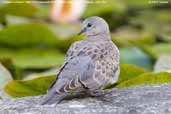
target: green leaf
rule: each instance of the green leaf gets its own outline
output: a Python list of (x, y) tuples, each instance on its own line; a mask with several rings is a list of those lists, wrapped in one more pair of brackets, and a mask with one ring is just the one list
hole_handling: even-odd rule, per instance
[(6, 24), (6, 18), (4, 13), (0, 13), (0, 24)]
[(170, 55), (171, 55), (171, 45), (170, 44), (162, 43), (161, 44), (157, 44), (149, 46), (143, 46), (143, 48), (142, 48), (144, 52), (146, 52), (151, 58), (155, 60), (159, 58), (160, 56), (165, 54)]
[(95, 15), (99, 16), (104, 14), (105, 13), (111, 12), (110, 13), (114, 10), (113, 9), (112, 5), (111, 2), (112, 4), (111, 0), (107, 0), (109, 1), (105, 1), (109, 3), (94, 3), (94, 0), (93, 2), (92, 0), (93, 3), (89, 3), (85, 11), (84, 12), (83, 17), (85, 18), (90, 16)]
[[(54, 27), (59, 29), (58, 33), (54, 34), (55, 30), (52, 30), (51, 27), (47, 26), (46, 24), (40, 23), (24, 23), (22, 24), (12, 25), (7, 27), (0, 31), (0, 47), (19, 48), (37, 48), (41, 47), (53, 48), (57, 48), (64, 52), (66, 52), (70, 45), (74, 42), (82, 39), (82, 36), (78, 36), (74, 35), (74, 33), (72, 30), (72, 34), (68, 35), (67, 37), (61, 38), (55, 37), (60, 35), (57, 34), (60, 32), (61, 32), (61, 28), (56, 27)], [(63, 31), (70, 28), (67, 28), (63, 27), (62, 29)], [(62, 33), (67, 34), (66, 32), (62, 32)], [(71, 30), (67, 30), (70, 31), (71, 33)], [(76, 32), (75, 33), (76, 35)]]
[(35, 17), (42, 18), (46, 19), (49, 18), (49, 13), (51, 9), (51, 5), (43, 4), (39, 3), (41, 4), (36, 4), (37, 11)]
[(0, 45), (4, 47), (10, 47), (14, 48), (25, 47), (27, 48), (32, 47), (56, 47), (57, 41), (56, 35), (48, 28), (48, 26), (42, 23), (27, 23), (25, 24), (20, 24), (9, 26), (0, 31)]
[[(117, 84), (119, 84), (123, 82), (131, 79), (140, 75), (141, 74), (146, 73), (146, 70), (145, 70), (134, 65), (128, 64), (122, 64), (120, 67), (120, 74)], [(114, 84), (108, 84), (103, 88), (106, 89), (112, 88), (116, 86), (116, 84), (112, 85)]]
[[(170, 37), (171, 29), (170, 30), (171, 22), (171, 16), (169, 15), (171, 12), (171, 11), (166, 9), (162, 9), (160, 10), (144, 10), (140, 11), (136, 14), (139, 14), (135, 16), (130, 16), (128, 20), (129, 20), (129, 22), (135, 25), (139, 25), (143, 27), (145, 31), (147, 31), (157, 36), (158, 36), (159, 40), (166, 41), (164, 42), (169, 42), (171, 41)], [(153, 19), (150, 18), (153, 17)]]
[(155, 42), (155, 37), (151, 34), (148, 32), (143, 31), (135, 29), (136, 28), (125, 26), (118, 28), (115, 33), (114, 31), (112, 34), (112, 38), (113, 42), (117, 44), (117, 46), (122, 47), (134, 46), (137, 45), (135, 46), (144, 45), (150, 45), (155, 43), (156, 41)]
[(62, 64), (64, 60), (64, 55), (57, 50), (53, 49), (16, 49), (18, 50), (14, 49), (0, 48), (0, 54), (1, 52), (0, 58), (8, 58), (12, 59), (14, 66), (23, 69), (43, 69), (50, 68), (56, 66), (58, 66)]
[(151, 1), (147, 0), (138, 1), (136, 0), (126, 0), (124, 1), (126, 5), (130, 8), (149, 8), (153, 6), (153, 4), (148, 3)]
[(7, 68), (11, 68), (9, 67), (13, 66), (13, 63), (11, 58), (7, 57), (0, 57), (0, 63)]
[(141, 74), (146, 73), (146, 70), (138, 67), (134, 65), (128, 64), (122, 64), (121, 67), (120, 72), (121, 70), (120, 74), (119, 79), (117, 83), (121, 83), (121, 82), (129, 80), (140, 75)]
[(0, 55), (0, 60), (1, 64), (7, 68), (10, 72), (12, 76), (13, 79), (20, 79), (21, 77), (22, 70), (21, 69), (16, 67), (13, 62), (12, 59), (12, 58), (2, 55)]
[[(33, 4), (29, 3), (20, 3), (22, 4), (18, 3), (11, 3), (3, 5), (0, 9), (0, 15), (3, 14), (7, 15), (7, 14), (19, 16), (29, 17), (33, 17), (34, 16), (36, 12), (36, 8)], [(11, 2), (15, 2), (17, 0), (11, 0)], [(21, 0), (23, 1), (25, 0)]]
[(138, 85), (151, 84), (155, 84), (170, 83), (171, 81), (171, 73), (162, 72), (160, 73), (146, 73), (131, 79), (123, 82), (115, 86), (119, 88), (133, 86)]
[[(37, 10), (35, 6), (36, 5), (34, 5), (30, 3), (6, 3), (6, 4), (2, 2), (2, 5), (0, 7), (0, 22), (4, 24), (7, 24), (6, 17), (8, 15), (22, 16), (27, 17), (34, 17), (35, 13), (36, 15)], [(8, 1), (4, 0), (4, 2), (20, 2), (17, 0), (10, 0)], [(27, 1), (25, 0), (19, 0), (22, 1)]]
[(50, 85), (53, 81), (55, 78), (55, 77), (53, 74), (52, 76), (37, 78), (32, 80), (24, 81), (15, 80), (10, 82), (6, 85), (4, 89), (5, 91), (6, 92), (11, 96), (15, 98), (29, 96), (33, 96), (45, 94)]

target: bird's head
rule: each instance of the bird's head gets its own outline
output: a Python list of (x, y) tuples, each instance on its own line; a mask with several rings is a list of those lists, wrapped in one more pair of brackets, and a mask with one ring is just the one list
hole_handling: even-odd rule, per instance
[(104, 34), (107, 33), (108, 35), (109, 31), (109, 27), (106, 21), (102, 18), (95, 16), (91, 16), (93, 17), (90, 17), (84, 20), (82, 26), (82, 30), (77, 34), (79, 35), (85, 32), (86, 32), (87, 36), (95, 36), (100, 34)]

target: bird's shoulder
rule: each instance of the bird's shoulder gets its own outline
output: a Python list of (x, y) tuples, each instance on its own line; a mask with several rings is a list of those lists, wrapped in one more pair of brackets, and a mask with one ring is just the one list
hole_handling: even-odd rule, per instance
[(78, 41), (71, 45), (71, 46), (68, 51), (66, 55), (67, 58), (70, 57), (88, 56), (90, 57), (94, 60), (99, 60), (103, 59), (107, 57), (113, 56), (114, 58), (118, 59), (119, 55), (119, 51), (118, 49), (112, 41), (102, 41), (90, 42), (83, 40), (82, 41)]
[(77, 41), (73, 43), (68, 50), (66, 54), (66, 58), (73, 56), (76, 51), (79, 50), (80, 44), (81, 46), (82, 41)]

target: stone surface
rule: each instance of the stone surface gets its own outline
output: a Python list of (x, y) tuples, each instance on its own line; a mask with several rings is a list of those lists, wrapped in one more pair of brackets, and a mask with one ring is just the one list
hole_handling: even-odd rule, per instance
[(21, 98), (17, 99), (0, 101), (0, 114), (171, 114), (171, 84), (163, 84), (161, 85), (149, 85), (133, 87), (126, 88), (120, 89), (115, 89), (109, 90), (107, 91), (111, 91), (111, 93), (104, 96), (102, 101), (102, 98), (86, 98), (78, 99), (66, 100), (59, 104), (55, 106), (46, 105), (44, 106), (39, 105), (39, 104), (41, 100), (42, 96), (34, 97)]

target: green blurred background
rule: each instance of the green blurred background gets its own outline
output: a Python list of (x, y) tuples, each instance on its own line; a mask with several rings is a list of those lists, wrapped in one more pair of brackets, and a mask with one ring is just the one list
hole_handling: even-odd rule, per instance
[[(169, 0), (151, 0), (102, 0), (106, 3), (95, 3), (96, 0), (89, 0), (95, 2), (93, 3), (87, 3), (85, 9), (83, 9), (83, 13), (73, 22), (69, 21), (62, 22), (52, 21), (49, 16), (52, 10), (53, 3), (42, 3), (39, 1), (31, 3), (24, 3), (25, 0), (9, 0), (14, 3), (7, 3), (6, 0), (0, 2), (0, 67), (0, 87), (3, 88), (9, 80), (26, 80), (44, 76), (46, 77), (36, 82), (44, 83), (33, 86), (41, 86), (40, 90), (33, 90), (40, 92), (31, 95), (37, 95), (45, 92), (50, 82), (53, 80), (59, 66), (64, 62), (64, 57), (67, 50), (72, 43), (76, 41), (84, 38), (84, 35), (80, 36), (75, 35), (80, 31), (82, 20), (90, 16), (99, 16), (105, 19), (108, 23), (110, 27), (113, 42), (119, 47), (121, 55), (121, 64), (127, 64), (122, 66), (121, 73), (124, 77), (131, 77), (131, 79), (136, 76), (143, 73), (164, 72), (171, 71), (171, 24), (171, 1)], [(17, 87), (16, 91), (21, 91), (20, 84), (24, 84), (28, 93), (20, 96), (30, 95), (30, 90), (29, 85), (35, 83), (24, 81), (11, 81), (6, 87), (6, 91), (13, 96), (17, 97), (17, 92), (12, 94), (13, 87)], [(166, 82), (170, 80), (170, 74), (166, 74), (169, 78), (165, 78), (165, 81), (161, 76), (155, 83), (162, 82)], [(148, 80), (149, 74), (148, 75), (135, 80), (140, 80), (144, 79)], [(17, 1), (23, 1), (23, 3), (15, 3)], [(52, 76), (53, 78), (47, 78), (47, 76)], [(124, 78), (124, 81), (130, 79)], [(49, 0), (41, 0), (44, 1), (51, 1)], [(48, 84), (43, 84), (48, 81)], [(152, 81), (148, 83), (154, 83)]]

